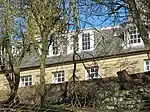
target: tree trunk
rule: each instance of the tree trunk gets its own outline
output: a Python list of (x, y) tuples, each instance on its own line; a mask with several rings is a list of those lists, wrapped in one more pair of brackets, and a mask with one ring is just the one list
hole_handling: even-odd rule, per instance
[(10, 78), (10, 74), (8, 73), (9, 72), (5, 73), (5, 75), (9, 84), (11, 92), (8, 99), (2, 103), (7, 104), (14, 103), (18, 104), (20, 102), (18, 97), (17, 94), (19, 84), (20, 80), (20, 74), (15, 74), (15, 80), (14, 81)]
[(41, 55), (40, 62), (40, 105), (42, 106), (44, 104), (46, 92), (45, 78), (45, 58), (42, 56)]

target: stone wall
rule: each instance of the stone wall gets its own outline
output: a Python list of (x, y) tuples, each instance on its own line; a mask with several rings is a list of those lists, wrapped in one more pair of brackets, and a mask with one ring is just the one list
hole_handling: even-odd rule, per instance
[[(98, 109), (99, 111), (104, 112), (122, 111), (125, 112), (134, 112), (143, 111), (148, 112), (150, 108), (150, 74), (148, 71), (147, 73), (143, 73), (128, 75), (128, 78), (126, 78), (122, 79), (119, 74), (118, 76), (120, 77), (112, 77), (100, 79), (96, 79), (90, 80), (85, 81), (75, 82), (75, 84), (72, 82), (68, 82), (60, 84), (55, 84), (47, 85), (47, 94), (45, 98), (45, 104), (60, 104), (65, 103), (73, 105), (71, 106), (82, 107), (93, 107)], [(20, 88), (18, 94), (21, 102), (24, 103), (38, 104), (38, 90), (39, 90), (38, 86), (30, 86), (32, 87), (28, 87)]]

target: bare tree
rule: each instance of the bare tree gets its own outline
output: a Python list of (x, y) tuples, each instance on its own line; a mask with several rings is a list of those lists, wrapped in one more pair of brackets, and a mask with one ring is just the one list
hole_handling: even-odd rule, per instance
[(15, 4), (15, 2), (8, 0), (9, 1), (2, 0), (1, 3), (1, 35), (0, 52), (1, 52), (0, 57), (1, 69), (5, 76), (7, 80), (11, 91), (8, 99), (2, 103), (8, 103), (13, 102), (17, 99), (16, 103), (20, 102), (17, 96), (17, 92), (19, 84), (20, 78), (20, 69), (21, 63), (26, 51), (28, 48), (28, 43), (25, 37), (26, 37), (24, 31), (23, 32), (24, 26), (22, 23), (23, 19), (21, 15), (20, 10), (18, 10), (19, 4)]
[(45, 76), (46, 60), (48, 53), (48, 49), (51, 44), (53, 41), (54, 37), (59, 37), (60, 32), (62, 32), (64, 28), (63, 26), (64, 26), (61, 19), (61, 13), (62, 15), (60, 8), (60, 1), (58, 0), (54, 1), (48, 0), (29, 0), (28, 7), (28, 11), (26, 17), (27, 29), (30, 40), (34, 47), (36, 51), (38, 56), (38, 60), (40, 65), (40, 85), (39, 83), (40, 89), (39, 93), (40, 97), (40, 104), (42, 105), (44, 101), (44, 98), (46, 94)]
[(149, 26), (150, 16), (150, 1), (146, 0), (126, 0), (123, 2), (127, 3), (129, 11), (129, 17), (130, 15), (132, 20), (130, 21), (135, 24), (137, 27), (140, 33), (142, 39), (144, 43), (146, 51), (147, 51), (148, 57), (149, 59), (150, 57), (149, 53), (150, 49), (150, 43), (149, 36), (149, 32), (150, 24)]
[[(125, 17), (129, 19), (123, 22), (129, 24), (127, 23), (135, 24), (138, 29), (139, 32), (144, 44), (146, 52), (147, 52), (148, 58), (150, 58), (149, 56), (150, 44), (149, 35), (149, 31), (150, 11), (150, 1), (148, 0), (113, 0), (115, 1), (109, 0), (92, 0), (93, 3), (94, 1), (94, 6), (98, 5), (98, 9), (102, 10), (102, 12), (101, 13), (97, 12), (96, 13), (97, 18), (99, 16), (100, 16), (103, 11), (104, 11), (104, 14), (109, 16), (107, 17), (110, 18), (113, 16), (115, 16), (114, 20), (112, 21), (117, 22), (118, 19), (124, 16)], [(106, 11), (103, 10), (107, 9), (107, 11)], [(125, 9), (126, 11), (124, 11)], [(126, 12), (126, 14), (124, 13)], [(105, 22), (104, 20), (103, 22)], [(121, 21), (120, 22), (121, 24)]]

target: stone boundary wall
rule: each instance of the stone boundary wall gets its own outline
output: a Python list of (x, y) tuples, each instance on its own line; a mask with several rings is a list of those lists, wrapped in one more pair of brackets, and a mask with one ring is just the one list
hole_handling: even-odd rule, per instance
[[(117, 73), (119, 77), (110, 77), (102, 79), (93, 79), (85, 81), (79, 81), (81, 82), (76, 81), (75, 83), (71, 82), (67, 82), (58, 84), (51, 84), (47, 85), (47, 94), (45, 98), (45, 104), (58, 104), (67, 103), (77, 107), (92, 107), (97, 108), (103, 112), (111, 111), (112, 112), (114, 111), (133, 112), (143, 111), (148, 112), (150, 109), (150, 72), (140, 73), (136, 74), (132, 74), (128, 75), (126, 71), (122, 71)], [(38, 103), (38, 91), (39, 89), (37, 84), (36, 86), (32, 86), (28, 87), (20, 88), (18, 93), (21, 103), (36, 104)]]

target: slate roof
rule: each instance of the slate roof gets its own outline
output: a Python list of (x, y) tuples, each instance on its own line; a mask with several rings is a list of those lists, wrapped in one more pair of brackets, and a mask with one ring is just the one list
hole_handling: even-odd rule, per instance
[[(95, 59), (97, 58), (102, 59), (113, 56), (111, 57), (117, 56), (115, 57), (122, 55), (134, 53), (140, 52), (138, 53), (145, 53), (144, 48), (144, 46), (139, 46), (132, 48), (125, 48), (122, 46), (123, 40), (123, 35), (122, 30), (119, 26), (119, 28), (108, 28), (97, 31), (94, 31), (94, 39), (95, 43), (98, 42), (98, 44), (95, 44), (95, 49), (92, 51), (84, 51), (77, 53), (80, 55), (81, 59), (77, 56), (76, 59), (77, 61), (84, 60)], [(64, 63), (62, 64), (68, 63), (73, 61), (72, 57), (74, 56), (71, 54), (63, 54), (58, 56), (47, 57), (46, 64), (52, 66), (56, 64)], [(27, 53), (22, 62), (21, 67), (22, 68), (39, 67), (38, 58), (35, 51), (34, 50), (30, 53)], [(114, 35), (115, 33), (115, 37)]]

